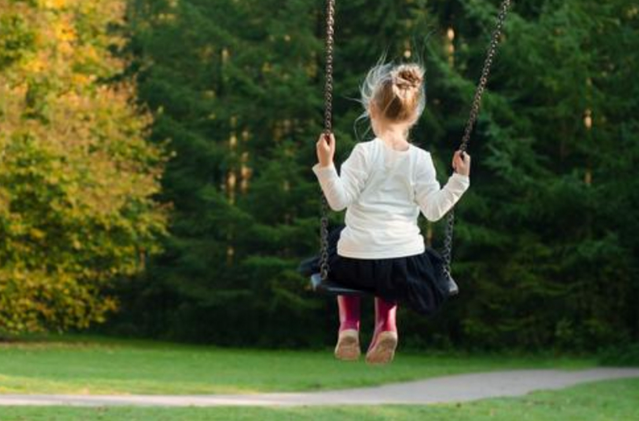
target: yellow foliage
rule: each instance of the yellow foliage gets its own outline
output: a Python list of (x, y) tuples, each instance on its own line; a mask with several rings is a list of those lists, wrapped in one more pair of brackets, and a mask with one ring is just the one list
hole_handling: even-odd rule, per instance
[(76, 32), (72, 25), (66, 20), (62, 20), (57, 22), (53, 24), (53, 30), (56, 37), (59, 41), (64, 42), (71, 42), (75, 40), (77, 36)]
[[(124, 40), (107, 34), (107, 24), (121, 21), (126, 0), (41, 0), (35, 7), (29, 3), (0, 0), (1, 13), (18, 14), (34, 32), (35, 41), (16, 64), (0, 69), (0, 222), (4, 229), (0, 240), (0, 333), (81, 328), (104, 320), (106, 314), (118, 308), (115, 300), (104, 295), (104, 287), (115, 277), (127, 276), (140, 271), (140, 247), (151, 254), (158, 249), (156, 239), (164, 230), (167, 215), (152, 198), (158, 192), (163, 160), (161, 151), (146, 141), (145, 136), (151, 115), (133, 106), (136, 90), (132, 81), (109, 86), (96, 83), (120, 73), (126, 64), (109, 54), (108, 46)], [(85, 24), (75, 24), (80, 15)]]
[(33, 73), (35, 74), (43, 72), (47, 68), (47, 63), (41, 56), (36, 56), (30, 60), (26, 61), (23, 67), (24, 71), (28, 73)]
[(58, 51), (61, 55), (66, 57), (70, 57), (74, 54), (74, 50), (72, 45), (70, 43), (66, 42), (61, 42), (58, 46)]
[(45, 8), (52, 9), (61, 9), (67, 6), (69, 2), (68, 0), (40, 0), (40, 4)]

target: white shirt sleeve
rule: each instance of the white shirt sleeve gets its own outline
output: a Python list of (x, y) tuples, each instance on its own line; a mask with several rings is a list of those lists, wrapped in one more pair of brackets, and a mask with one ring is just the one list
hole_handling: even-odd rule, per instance
[(341, 166), (341, 177), (337, 172), (335, 166), (321, 167), (319, 163), (312, 168), (320, 183), (323, 192), (331, 209), (335, 211), (340, 211), (344, 209), (357, 199), (365, 186), (368, 176), (367, 158), (365, 148), (361, 144), (357, 144), (354, 148), (349, 157)]
[(436, 177), (436, 171), (430, 153), (426, 152), (421, 154), (421, 159), (418, 160), (418, 167), (416, 172), (415, 191), (415, 199), (425, 217), (430, 221), (434, 222), (442, 218), (455, 204), (469, 187), (470, 183), (469, 177), (457, 173), (453, 173), (444, 187), (440, 189), (440, 184)]

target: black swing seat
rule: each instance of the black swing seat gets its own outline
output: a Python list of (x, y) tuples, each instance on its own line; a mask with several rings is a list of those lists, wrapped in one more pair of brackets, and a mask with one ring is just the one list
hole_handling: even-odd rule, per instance
[[(323, 293), (329, 295), (345, 295), (358, 296), (371, 294), (369, 293), (371, 292), (345, 287), (335, 282), (328, 280), (322, 280), (321, 273), (315, 273), (310, 276), (311, 287), (313, 291)], [(445, 287), (448, 292), (448, 296), (454, 296), (459, 293), (459, 289), (456, 283), (452, 278), (449, 277)]]
[[(320, 260), (318, 256), (302, 261), (297, 270), (302, 274), (310, 277), (310, 286), (313, 291), (329, 295), (341, 295), (360, 296), (373, 294), (371, 292), (364, 290), (346, 287), (329, 279), (323, 281), (319, 269), (319, 262)], [(460, 292), (457, 284), (448, 274), (445, 280), (441, 281), (445, 284), (441, 287), (447, 292), (447, 296), (455, 296)]]
[(359, 296), (369, 294), (369, 292), (367, 291), (346, 287), (329, 279), (323, 281), (319, 270), (320, 268), (320, 260), (319, 256), (316, 256), (302, 261), (298, 268), (298, 270), (301, 274), (309, 277), (311, 289), (315, 292), (322, 293), (328, 295), (342, 295)]
[(328, 280), (322, 280), (321, 273), (315, 273), (310, 276), (311, 287), (313, 291), (318, 292), (329, 295), (342, 295), (359, 296), (368, 294), (368, 292), (363, 290), (354, 289), (343, 286), (335, 282)]

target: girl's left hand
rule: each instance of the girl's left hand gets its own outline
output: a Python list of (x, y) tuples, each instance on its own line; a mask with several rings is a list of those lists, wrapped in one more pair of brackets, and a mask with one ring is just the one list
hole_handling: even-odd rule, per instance
[(471, 159), (470, 155), (466, 152), (463, 153), (463, 159), (461, 155), (461, 150), (457, 150), (454, 154), (452, 162), (452, 166), (456, 172), (462, 175), (469, 176)]

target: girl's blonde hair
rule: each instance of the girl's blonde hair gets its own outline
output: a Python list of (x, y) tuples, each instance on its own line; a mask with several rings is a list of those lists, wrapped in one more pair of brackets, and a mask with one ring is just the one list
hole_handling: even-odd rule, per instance
[(424, 76), (425, 72), (422, 66), (416, 63), (394, 65), (390, 63), (379, 63), (368, 72), (365, 80), (360, 89), (362, 104), (366, 110), (363, 117), (368, 116), (371, 104), (379, 111), (381, 116), (390, 123), (403, 123), (417, 120), (425, 108), (426, 98), (424, 83)]

